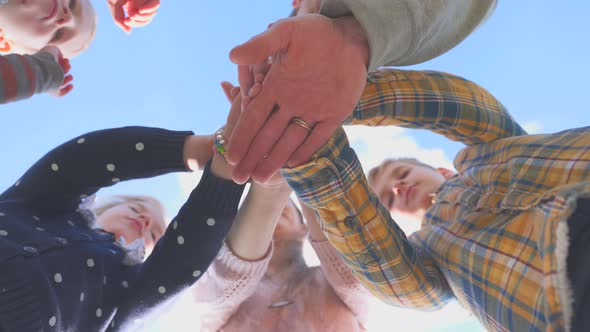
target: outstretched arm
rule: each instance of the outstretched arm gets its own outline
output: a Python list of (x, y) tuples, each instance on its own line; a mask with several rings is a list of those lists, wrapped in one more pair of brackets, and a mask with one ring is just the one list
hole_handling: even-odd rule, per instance
[(72, 78), (69, 74), (66, 79), (65, 75), (69, 70), (69, 61), (65, 59), (55, 60), (60, 57), (45, 50), (29, 55), (11, 54), (0, 56), (0, 104), (8, 103), (29, 98), (34, 95), (46, 92), (51, 92), (58, 95), (66, 95), (73, 87), (70, 83)]
[(199, 302), (207, 303), (206, 312), (201, 315), (202, 329), (209, 331), (216, 331), (223, 327), (243, 302), (253, 294), (266, 271), (272, 255), (272, 237), (276, 224), (287, 201), (291, 190), (286, 184), (275, 188), (265, 188), (257, 184), (253, 184), (241, 208), (227, 237), (226, 242), (221, 251), (202, 279), (195, 286), (193, 291), (195, 299)]
[(366, 32), (371, 54), (369, 65), (369, 73), (375, 70), (380, 66), (397, 66), (417, 64), (431, 59), (444, 53), (458, 44), (482, 23), (492, 13), (496, 6), (497, 0), (446, 0), (428, 1), (406, 0), (323, 0), (320, 13), (329, 17), (340, 17), (350, 15), (354, 16)]
[(362, 96), (351, 116), (345, 120), (345, 124), (357, 125), (382, 126), (395, 125), (410, 128), (427, 129), (451, 139), (469, 145), (484, 143), (507, 137), (525, 135), (525, 131), (512, 117), (504, 106), (495, 97), (482, 87), (466, 79), (446, 73), (431, 71), (409, 71), (393, 69), (384, 69), (370, 75)]
[(349, 144), (343, 129), (339, 128), (331, 139), (316, 155), (313, 161), (294, 168), (282, 170), (283, 175), (303, 203), (315, 211), (318, 215), (323, 232), (334, 247), (340, 254), (344, 263), (349, 266), (356, 278), (377, 297), (389, 304), (425, 309), (432, 309), (440, 307), (450, 299), (452, 294), (441, 271), (427, 257), (423, 257), (416, 249), (369, 188), (359, 160)]
[(82, 199), (95, 193), (101, 188), (111, 186), (122, 181), (141, 178), (146, 178), (171, 172), (188, 171), (184, 154), (185, 142), (192, 142), (192, 132), (172, 131), (157, 128), (137, 127), (123, 127), (92, 132), (81, 135), (63, 144), (46, 154), (6, 191), (0, 197), (2, 201), (24, 201), (33, 208), (51, 212), (75, 211)]

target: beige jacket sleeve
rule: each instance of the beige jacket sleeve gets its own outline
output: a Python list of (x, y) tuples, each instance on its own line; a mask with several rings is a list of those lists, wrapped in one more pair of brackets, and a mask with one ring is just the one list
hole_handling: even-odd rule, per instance
[(352, 15), (356, 18), (367, 33), (370, 49), (369, 73), (381, 66), (400, 66), (421, 63), (441, 55), (461, 42), (483, 22), (492, 13), (496, 6), (498, 0), (323, 0), (320, 13), (329, 17), (338, 17)]

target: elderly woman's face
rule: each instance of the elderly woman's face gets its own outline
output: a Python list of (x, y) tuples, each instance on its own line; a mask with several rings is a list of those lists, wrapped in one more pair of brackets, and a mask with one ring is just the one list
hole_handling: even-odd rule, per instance
[(151, 251), (155, 244), (162, 236), (165, 230), (164, 218), (161, 213), (158, 207), (146, 201), (141, 202), (124, 202), (113, 207), (103, 212), (97, 219), (98, 224), (106, 231), (114, 234), (118, 241), (123, 236), (127, 245), (128, 244), (138, 239), (143, 238), (146, 250)]

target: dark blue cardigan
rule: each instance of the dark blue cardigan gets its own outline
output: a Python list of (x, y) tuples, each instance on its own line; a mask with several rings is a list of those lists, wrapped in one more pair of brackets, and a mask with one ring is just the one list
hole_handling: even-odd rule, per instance
[(197, 281), (216, 256), (236, 214), (238, 204), (244, 187), (216, 177), (210, 173), (208, 164), (201, 180), (157, 244), (152, 254), (143, 264), (132, 266), (121, 264), (125, 253), (115, 242), (111, 234), (91, 229), (78, 207), (83, 198), (92, 195), (100, 189), (125, 180), (151, 177), (166, 173), (186, 170), (183, 158), (183, 145), (190, 132), (177, 132), (160, 129), (139, 127), (127, 127), (93, 132), (77, 137), (48, 153), (11, 187), (0, 196), (0, 331), (112, 331), (121, 330), (141, 322), (141, 317), (149, 311), (177, 294)]

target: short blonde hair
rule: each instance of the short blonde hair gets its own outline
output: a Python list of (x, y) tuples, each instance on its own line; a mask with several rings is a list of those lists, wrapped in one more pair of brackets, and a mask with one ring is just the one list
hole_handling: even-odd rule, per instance
[(392, 164), (396, 163), (403, 162), (417, 166), (419, 166), (434, 170), (437, 169), (432, 166), (422, 162), (415, 158), (402, 157), (404, 158), (390, 158), (385, 160), (377, 166), (371, 169), (367, 175), (368, 182), (372, 182), (381, 170), (386, 167)]
[[(126, 203), (146, 203), (155, 206), (163, 219), (165, 218), (165, 210), (163, 204), (157, 199), (151, 196), (143, 195), (114, 195), (104, 199), (102, 199), (98, 202), (94, 203), (89, 209), (98, 217), (106, 211), (118, 205)], [(163, 224), (164, 228), (167, 225)]]

